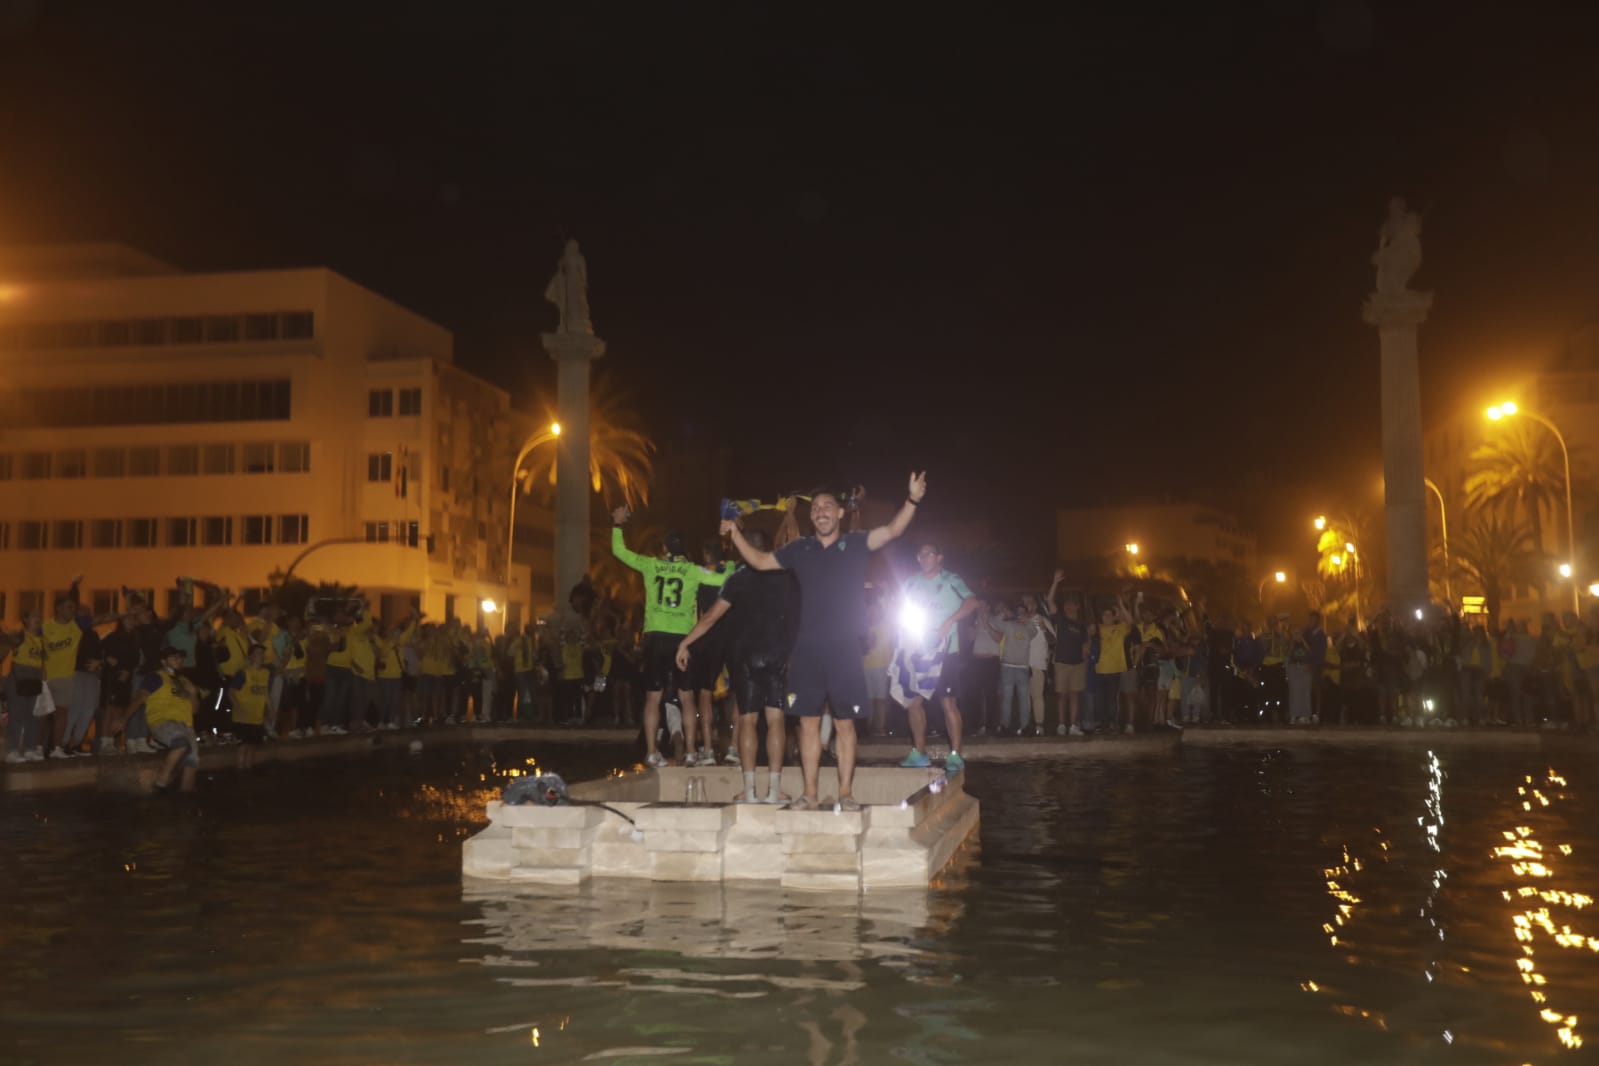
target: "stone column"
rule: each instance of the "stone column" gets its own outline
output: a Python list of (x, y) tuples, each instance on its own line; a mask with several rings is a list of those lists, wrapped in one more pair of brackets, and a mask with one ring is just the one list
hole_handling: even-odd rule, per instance
[(543, 347), (557, 364), (557, 415), (562, 431), (557, 443), (557, 481), (555, 515), (555, 605), (558, 610), (565, 606), (570, 591), (588, 572), (590, 543), (590, 460), (589, 389), (590, 363), (604, 354), (605, 343), (589, 333), (558, 332), (542, 334)]
[(1381, 417), (1384, 464), (1388, 573), (1387, 607), (1408, 614), (1430, 602), (1427, 561), (1426, 513), (1417, 334), (1432, 304), (1432, 294), (1408, 291), (1371, 294), (1363, 308), (1364, 321), (1378, 329), (1381, 349)]

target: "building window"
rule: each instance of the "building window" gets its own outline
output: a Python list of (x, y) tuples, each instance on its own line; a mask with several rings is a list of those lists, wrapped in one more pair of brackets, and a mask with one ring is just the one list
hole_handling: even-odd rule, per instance
[(93, 475), (98, 478), (108, 478), (121, 477), (125, 474), (126, 454), (122, 448), (101, 448), (95, 450), (93, 454)]
[(441, 477), (440, 479), (441, 491), (446, 492), (450, 492), (450, 468), (446, 465), (441, 467)]
[(277, 444), (266, 442), (253, 442), (242, 445), (242, 464), (243, 472), (249, 474), (272, 473), (276, 468)]
[(245, 339), (251, 341), (268, 341), (277, 339), (279, 332), (279, 316), (275, 314), (250, 314), (245, 317), (245, 326), (244, 331)]
[(114, 589), (100, 589), (92, 591), (90, 595), (91, 613), (96, 617), (113, 614), (119, 612), (119, 592)]
[(310, 448), (308, 442), (286, 442), (279, 445), (278, 462), (278, 471), (287, 473), (310, 472)]
[(371, 389), (369, 393), (369, 417), (391, 417), (394, 412), (394, 395), (392, 389)]
[(390, 539), (390, 522), (365, 522), (365, 540), (369, 543), (388, 543)]
[(233, 521), (231, 517), (223, 516), (206, 516), (201, 521), (201, 543), (208, 546), (218, 546), (231, 544), (233, 539)]
[[(116, 548), (121, 547), (121, 523), (114, 519), (101, 519), (90, 522), (90, 547), (97, 548)], [(95, 611), (99, 614), (105, 612)]]
[(158, 476), (160, 472), (160, 448), (153, 446), (142, 446), (126, 449), (126, 472), (129, 477)]
[(199, 473), (199, 449), (197, 445), (178, 445), (169, 447), (167, 454), (167, 474), (172, 475), (194, 475)]
[(198, 317), (177, 317), (170, 320), (169, 329), (169, 336), (172, 344), (189, 344), (200, 343), (203, 338), (203, 320)]
[[(0, 521), (0, 550), (6, 550), (10, 548), (10, 523), (6, 522)], [(4, 612), (0, 610), (0, 619), (4, 618)]]
[(164, 384), (110, 385), (51, 388), (22, 388), (0, 395), (0, 419), (24, 428), (56, 428), (288, 420), (291, 407), (291, 387), (288, 379), (196, 382)]
[(29, 615), (42, 615), (44, 603), (44, 594), (42, 590), (20, 590), (18, 594), (18, 603), (20, 615), (25, 618)]
[(404, 388), (399, 390), (398, 408), (400, 416), (416, 416), (421, 414), (422, 404), (422, 388)]
[(185, 547), (194, 546), (197, 542), (197, 521), (193, 518), (169, 518), (167, 522), (167, 530), (166, 543), (168, 547)]
[(76, 520), (57, 520), (51, 524), (50, 538), (52, 546), (59, 549), (83, 548), (83, 523)]
[(284, 339), (300, 339), (311, 338), (314, 334), (314, 317), (311, 311), (284, 313), (281, 317), (281, 334)]
[(49, 453), (41, 452), (23, 452), (22, 457), (22, 478), (28, 480), (46, 479), (50, 477), (51, 463), (51, 457)]
[(393, 453), (384, 453), (372, 454), (368, 455), (368, 469), (367, 478), (369, 482), (388, 482), (392, 480), (393, 472)]
[(205, 338), (207, 342), (227, 343), (239, 340), (241, 332), (240, 316), (208, 316), (205, 321)]
[(164, 318), (153, 318), (136, 320), (132, 324), (132, 331), (134, 343), (141, 345), (158, 345), (165, 344), (167, 339), (167, 328), (168, 320)]
[(41, 550), (47, 547), (47, 532), (46, 523), (33, 520), (22, 520), (17, 523), (17, 545), (20, 550)]
[(132, 323), (126, 320), (108, 320), (99, 323), (99, 337), (98, 342), (100, 346), (113, 347), (125, 346), (132, 343)]
[(278, 521), (278, 543), (283, 544), (304, 544), (309, 542), (308, 527), (308, 515), (280, 515)]
[(155, 547), (158, 542), (158, 521), (153, 518), (136, 518), (125, 521), (125, 543), (126, 547), (141, 548)]
[(233, 474), (235, 467), (235, 447), (231, 444), (207, 444), (202, 449), (202, 472), (209, 475)]
[(13, 456), (7, 452), (0, 455), (0, 480), (11, 480), (13, 476)]
[(56, 453), (54, 467), (56, 477), (66, 479), (75, 479), (84, 478), (87, 473), (87, 452), (82, 449), (67, 449)]
[(272, 535), (273, 519), (269, 516), (246, 516), (243, 520), (243, 543), (247, 545), (263, 545), (272, 543)]

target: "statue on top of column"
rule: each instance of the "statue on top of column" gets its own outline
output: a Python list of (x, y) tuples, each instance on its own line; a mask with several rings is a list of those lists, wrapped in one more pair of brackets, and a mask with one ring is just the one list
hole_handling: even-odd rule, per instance
[(560, 317), (556, 333), (572, 333), (594, 335), (588, 300), (586, 263), (576, 240), (568, 239), (566, 243), (556, 271), (544, 293), (545, 299), (557, 307)]
[(1389, 205), (1388, 214), (1379, 231), (1379, 246), (1371, 258), (1376, 270), (1376, 291), (1380, 294), (1398, 294), (1408, 291), (1408, 284), (1421, 263), (1421, 247), (1420, 243), (1421, 221), (1419, 215), (1409, 209), (1402, 198), (1394, 196)]

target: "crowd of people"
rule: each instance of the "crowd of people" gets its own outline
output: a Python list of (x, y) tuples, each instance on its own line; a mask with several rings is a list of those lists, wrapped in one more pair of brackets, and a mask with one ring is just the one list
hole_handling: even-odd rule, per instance
[[(820, 490), (810, 497), (811, 534), (792, 528), (777, 548), (731, 513), (694, 562), (674, 533), (655, 556), (635, 553), (624, 543), (625, 507), (614, 512), (613, 553), (643, 578), (642, 619), (625, 604), (600, 600), (586, 578), (551, 617), (497, 637), (450, 619), (435, 623), (414, 607), (398, 618), (378, 618), (366, 599), (313, 599), (301, 616), (264, 605), (252, 613), (217, 585), (180, 579), (183, 603), (204, 592), (208, 607), (188, 606), (165, 620), (134, 594), (120, 613), (94, 618), (81, 608), (76, 580), (48, 617), (29, 612), (20, 631), (0, 636), (7, 763), (162, 752), (157, 787), (193, 788), (202, 743), (238, 744), (238, 765), (248, 769), (261, 743), (420, 726), (513, 720), (536, 724), (641, 726), (647, 765), (738, 763), (748, 801), (818, 804), (817, 769), (826, 750), (839, 765), (839, 804), (849, 807), (857, 735), (909, 734), (904, 766), (930, 766), (929, 729), (943, 731), (946, 769), (960, 769), (965, 736), (1079, 736), (1213, 724), (1510, 725), (1592, 729), (1599, 682), (1599, 620), (1545, 614), (1536, 635), (1519, 619), (1496, 628), (1444, 605), (1405, 619), (1383, 611), (1364, 625), (1353, 615), (1331, 633), (1315, 610), (1297, 626), (1284, 612), (1263, 624), (1211, 618), (1203, 602), (1084, 596), (1058, 570), (1046, 592), (1008, 597), (975, 594), (931, 542), (917, 545), (916, 572), (895, 587), (871, 589), (866, 578), (870, 555), (905, 533), (927, 487), (916, 475), (894, 520), (876, 530), (847, 532), (849, 496)], [(782, 764), (798, 752), (806, 791), (793, 800), (778, 789)], [(763, 749), (769, 774), (763, 790), (755, 780)]]

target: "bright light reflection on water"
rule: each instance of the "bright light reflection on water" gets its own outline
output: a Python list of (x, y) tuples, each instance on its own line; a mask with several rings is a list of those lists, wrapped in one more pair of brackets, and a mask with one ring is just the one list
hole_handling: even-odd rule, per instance
[(984, 802), (981, 840), (928, 890), (839, 898), (758, 885), (708, 887), (611, 881), (560, 892), (460, 883), (460, 841), (481, 826), (480, 807), (513, 774), (555, 769), (576, 780), (632, 765), (631, 752), (508, 745), (265, 768), (249, 778), (217, 777), (195, 801), (74, 795), (6, 799), (0, 818), (0, 876), (10, 908), (0, 931), (0, 993), (7, 1005), (0, 1061), (463, 1062), (1058, 1063), (1517, 1063), (1579, 1061), (1599, 983), (1599, 928), (1593, 921), (1599, 838), (1592, 751), (1563, 760), (1521, 751), (1452, 750), (1443, 740), (1435, 750), (1191, 748), (1173, 756), (1072, 764), (971, 766), (968, 788)]

